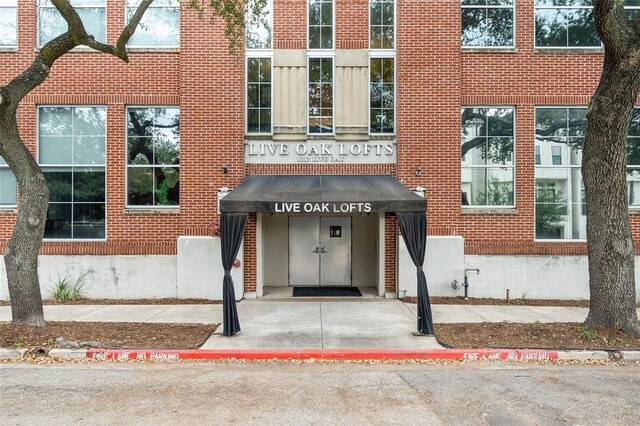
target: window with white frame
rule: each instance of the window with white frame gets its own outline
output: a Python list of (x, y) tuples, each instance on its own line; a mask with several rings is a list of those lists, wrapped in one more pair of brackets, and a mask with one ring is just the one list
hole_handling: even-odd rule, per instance
[(272, 0), (267, 0), (263, 8), (259, 8), (260, 4), (257, 0), (247, 0), (246, 4), (245, 23), (245, 45), (246, 49), (272, 49)]
[(128, 107), (127, 112), (127, 207), (175, 207), (179, 206), (180, 150), (180, 130), (179, 107)]
[(334, 7), (333, 0), (308, 0), (308, 49), (334, 49), (334, 44), (333, 40), (334, 36), (333, 31), (334, 30), (333, 17)]
[(395, 41), (394, 4), (395, 0), (370, 0), (370, 49), (395, 49)]
[(308, 113), (308, 130), (310, 134), (333, 133), (333, 58), (309, 58), (308, 75), (308, 102), (309, 106)]
[(0, 0), (0, 48), (7, 47), (17, 47), (17, 0)]
[(514, 207), (514, 116), (515, 112), (513, 107), (467, 107), (462, 109), (462, 164), (461, 177), (462, 205), (474, 207)]
[[(71, 5), (73, 5), (81, 19), (88, 34), (93, 35), (97, 41), (106, 42), (106, 0), (70, 0)], [(68, 24), (49, 0), (36, 0), (38, 5), (38, 46), (42, 47), (44, 44), (67, 31)]]
[(461, 18), (462, 30), (461, 42), (463, 47), (514, 47), (514, 29), (515, 15), (514, 0), (462, 0), (462, 14)]
[(395, 131), (395, 79), (394, 58), (370, 58), (370, 133), (375, 134), (393, 134)]
[(38, 159), (49, 189), (49, 202), (44, 237), (51, 239), (104, 239), (106, 234), (105, 219), (105, 195), (106, 191), (105, 178), (106, 107), (72, 106), (44, 106), (39, 108), (38, 127)]
[(535, 0), (535, 46), (543, 48), (548, 47), (585, 48), (600, 47), (601, 43), (596, 30), (593, 15), (593, 0)]
[(13, 207), (17, 206), (17, 184), (15, 176), (3, 158), (0, 156), (0, 208)]
[(636, 208), (640, 207), (640, 108), (634, 108), (633, 114), (631, 120), (629, 131), (627, 147), (627, 177), (629, 196), (629, 207)]
[(271, 103), (272, 95), (271, 72), (271, 58), (259, 58), (247, 57), (247, 133), (271, 133)]
[[(179, 0), (155, 0), (146, 11), (136, 29), (134, 34), (127, 43), (128, 47), (151, 48), (175, 48), (179, 47), (180, 41), (180, 4)], [(126, 6), (127, 22), (133, 16), (141, 0), (126, 0)]]
[(535, 111), (535, 144), (540, 153), (540, 164), (535, 165), (535, 239), (586, 239), (586, 219), (583, 196), (584, 189), (581, 173), (582, 152), (586, 127), (586, 108), (548, 107), (538, 107)]

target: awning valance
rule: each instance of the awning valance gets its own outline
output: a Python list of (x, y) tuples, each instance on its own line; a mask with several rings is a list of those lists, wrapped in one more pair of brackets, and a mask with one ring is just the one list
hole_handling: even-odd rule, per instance
[(244, 213), (257, 212), (288, 213), (308, 213), (312, 214), (333, 213), (403, 212), (426, 212), (426, 202), (424, 198), (411, 191), (390, 175), (250, 175), (238, 187), (220, 200), (220, 211)]

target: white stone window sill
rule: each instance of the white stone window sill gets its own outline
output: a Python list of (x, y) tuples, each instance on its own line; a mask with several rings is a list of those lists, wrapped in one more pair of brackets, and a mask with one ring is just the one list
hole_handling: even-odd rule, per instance
[(3, 46), (5, 47), (0, 47), (0, 53), (4, 52), (5, 53), (18, 52), (18, 47), (16, 46)]
[(493, 54), (497, 53), (500, 54), (514, 54), (518, 52), (517, 48), (513, 47), (498, 48), (494, 47), (468, 47), (462, 46), (461, 51), (463, 53), (481, 53), (488, 54), (486, 53)]
[(555, 47), (543, 48), (539, 47), (534, 49), (534, 53), (549, 54), (603, 54), (605, 49), (601, 48), (559, 48)]
[(17, 207), (0, 207), (0, 215), (9, 214), (17, 214), (18, 212), (18, 211)]
[(181, 48), (177, 47), (127, 47), (127, 52), (132, 53), (179, 53)]
[(136, 214), (142, 215), (165, 214), (180, 214), (180, 208), (146, 208), (142, 207), (140, 208), (125, 208), (123, 212), (125, 214), (135, 215)]
[(518, 214), (517, 208), (503, 208), (481, 207), (462, 207), (462, 214)]

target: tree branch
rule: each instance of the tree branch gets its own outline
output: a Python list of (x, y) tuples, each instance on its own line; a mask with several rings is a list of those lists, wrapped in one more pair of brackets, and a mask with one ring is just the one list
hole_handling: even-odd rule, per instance
[(110, 54), (126, 62), (129, 61), (126, 49), (126, 44), (133, 35), (139, 23), (147, 9), (154, 0), (141, 0), (131, 19), (124, 28), (115, 46), (96, 41), (94, 36), (87, 33), (83, 23), (74, 6), (70, 4), (69, 0), (50, 0), (67, 23), (69, 29), (64, 33), (46, 43), (40, 50), (29, 67), (25, 71), (10, 82), (2, 90), (3, 103), (0, 112), (6, 108), (15, 110), (22, 99), (29, 93), (41, 84), (48, 76), (51, 68), (56, 60), (77, 46), (84, 45), (98, 51)]
[(614, 57), (622, 57), (628, 48), (630, 43), (635, 39), (635, 31), (624, 10), (624, 0), (594, 0), (594, 5), (593, 12), (596, 28), (600, 38), (604, 45), (606, 52)]

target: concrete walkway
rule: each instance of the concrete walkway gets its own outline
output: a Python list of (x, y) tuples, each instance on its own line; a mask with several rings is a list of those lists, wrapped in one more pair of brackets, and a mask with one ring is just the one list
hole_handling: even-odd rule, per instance
[[(412, 335), (416, 328), (416, 305), (389, 299), (272, 299), (244, 300), (237, 305), (242, 332), (232, 337), (221, 336), (222, 328), (204, 344), (204, 349), (343, 349), (362, 348), (431, 349), (440, 347), (434, 338)], [(222, 305), (45, 305), (45, 318), (50, 321), (135, 322), (164, 323), (213, 323), (222, 321)], [(443, 305), (432, 305), (434, 323), (523, 322), (582, 322), (586, 317), (588, 308), (520, 306)], [(9, 306), (0, 306), (0, 321), (9, 321), (11, 317)]]

